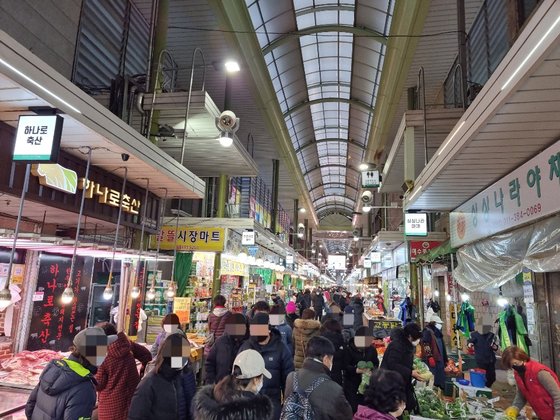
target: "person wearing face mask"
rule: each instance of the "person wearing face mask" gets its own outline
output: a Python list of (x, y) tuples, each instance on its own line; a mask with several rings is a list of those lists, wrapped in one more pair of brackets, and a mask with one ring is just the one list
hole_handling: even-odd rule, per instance
[(556, 374), (548, 367), (531, 359), (525, 351), (518, 347), (514, 346), (510, 346), (503, 351), (502, 356), (502, 363), (506, 369), (514, 369), (514, 375), (517, 386), (517, 392), (511, 407), (506, 410), (506, 415), (516, 418), (520, 410), (524, 407), (526, 403), (530, 404), (538, 418), (543, 419), (560, 420), (560, 382)]
[(413, 369), (413, 362), (417, 345), (419, 344), (422, 333), (420, 327), (415, 323), (410, 322), (404, 328), (395, 328), (391, 334), (391, 341), (386, 350), (381, 364), (381, 368), (393, 371), (399, 373), (404, 380), (407, 398), (406, 399), (406, 409), (410, 412), (418, 412), (417, 404), (412, 383), (412, 379), (422, 380), (419, 372)]
[(129, 420), (191, 420), (190, 410), (191, 404), (196, 388), (194, 377), (187, 365), (190, 357), (190, 345), (186, 337), (180, 334), (171, 334), (162, 342), (155, 360), (154, 367), (140, 382), (132, 398), (128, 416)]
[(70, 355), (66, 358), (49, 362), (41, 374), (39, 382), (30, 395), (26, 405), (25, 412), (27, 419), (34, 420), (50, 419), (55, 420), (78, 419), (90, 419), (96, 403), (96, 392), (95, 387), (97, 383), (94, 376), (97, 372), (97, 368), (104, 360), (107, 354), (107, 349), (117, 338), (116, 336), (108, 337), (102, 329), (97, 327), (83, 329), (74, 337)]
[(262, 357), (257, 351), (249, 349), (239, 353), (233, 362), (233, 367), (228, 375), (223, 378), (215, 386), (209, 385), (200, 389), (193, 400), (192, 409), (195, 420), (220, 420), (225, 418), (230, 419), (259, 420), (273, 420), (273, 404), (267, 396), (259, 394), (263, 386), (264, 378), (271, 379), (272, 375), (265, 367), (265, 363)]
[(226, 323), (224, 334), (219, 338), (216, 341), (205, 361), (205, 384), (208, 385), (217, 383), (223, 378), (231, 374), (231, 367), (241, 345), (249, 336), (247, 319), (243, 314), (237, 313), (233, 313), (229, 318)]
[(405, 409), (406, 405), (406, 391), (404, 382), (402, 378), (398, 373), (382, 369), (378, 369), (372, 375), (364, 397), (364, 404), (359, 406), (352, 420), (393, 420), (401, 416)]
[(350, 404), (353, 412), (356, 412), (358, 405), (363, 402), (364, 395), (358, 393), (358, 389), (361, 382), (364, 371), (357, 366), (361, 362), (372, 362), (375, 368), (379, 368), (379, 361), (376, 349), (373, 345), (373, 333), (368, 327), (362, 326), (356, 331), (356, 335), (349, 340), (346, 353), (344, 383), (344, 389), (346, 397)]
[(155, 358), (158, 352), (161, 343), (171, 334), (177, 333), (185, 335), (183, 331), (180, 327), (180, 321), (178, 316), (174, 313), (168, 313), (162, 320), (162, 331), (158, 335), (150, 350), (151, 354)]
[(330, 378), (329, 374), (332, 369), (335, 349), (331, 341), (321, 336), (315, 336), (309, 340), (306, 350), (306, 358), (302, 368), (290, 374), (287, 379), (285, 393), (284, 410), (290, 409), (290, 396), (294, 393), (301, 393), (307, 390), (313, 385), (313, 390), (308, 396), (308, 400), (313, 410), (313, 420), (344, 420), (352, 418), (352, 409), (346, 398), (342, 387)]
[(270, 320), (268, 313), (257, 313), (252, 319), (250, 325), (250, 338), (243, 343), (240, 349), (240, 352), (250, 349), (257, 351), (264, 359), (266, 368), (271, 374), (270, 378), (266, 377), (264, 381), (264, 385), (261, 393), (269, 397), (274, 407), (274, 414), (273, 419), (278, 419), (280, 415), (282, 395), (288, 374), (294, 370), (293, 362), (290, 349), (282, 341), (281, 334), (275, 329), (269, 327)]
[(422, 350), (422, 358), (434, 376), (434, 385), (442, 389), (445, 389), (445, 364), (447, 360), (447, 354), (441, 330), (443, 325), (443, 322), (439, 316), (433, 313), (431, 313), (428, 319), (427, 317), (428, 322), (422, 334), (421, 344)]

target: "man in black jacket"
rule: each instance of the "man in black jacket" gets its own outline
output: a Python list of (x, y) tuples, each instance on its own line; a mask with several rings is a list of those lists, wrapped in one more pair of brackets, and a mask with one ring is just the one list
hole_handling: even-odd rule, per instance
[(403, 328), (397, 328), (392, 331), (391, 336), (391, 341), (384, 354), (383, 359), (381, 364), (381, 368), (395, 371), (401, 374), (406, 384), (407, 400), (407, 404), (406, 409), (410, 412), (417, 411), (417, 405), (412, 384), (412, 379), (421, 380), (419, 373), (413, 369), (413, 364), (416, 347), (419, 344), (422, 333), (420, 327), (415, 323), (409, 323)]
[(242, 314), (236, 313), (230, 316), (226, 322), (224, 334), (215, 341), (205, 362), (205, 385), (217, 383), (224, 377), (231, 374), (232, 364), (244, 340), (248, 338), (248, 326), (246, 317)]
[(273, 419), (279, 419), (281, 410), (282, 391), (284, 390), (288, 374), (294, 370), (294, 366), (291, 352), (288, 348), (282, 341), (280, 333), (275, 329), (269, 329), (269, 315), (266, 313), (257, 313), (251, 321), (250, 328), (250, 338), (241, 345), (239, 352), (249, 349), (255, 350), (259, 352), (265, 361), (265, 367), (272, 375), (271, 379), (265, 378), (263, 387), (260, 393), (269, 397), (274, 407), (274, 414)]
[(335, 349), (331, 341), (324, 337), (316, 336), (309, 340), (307, 347), (307, 356), (301, 369), (289, 375), (286, 384), (285, 395), (287, 399), (294, 391), (294, 379), (296, 376), (298, 387), (298, 391), (303, 392), (311, 386), (314, 381), (318, 379), (322, 381), (313, 392), (309, 395), (309, 402), (313, 409), (314, 420), (341, 420), (352, 419), (353, 414), (350, 406), (345, 397), (344, 392), (342, 387), (330, 378), (329, 373), (332, 368), (333, 364)]

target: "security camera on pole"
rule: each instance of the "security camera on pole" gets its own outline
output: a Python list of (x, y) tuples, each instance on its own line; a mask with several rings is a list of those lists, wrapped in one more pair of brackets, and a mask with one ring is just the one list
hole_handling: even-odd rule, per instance
[(230, 147), (233, 143), (234, 134), (238, 131), (240, 124), (240, 119), (231, 111), (227, 110), (222, 112), (220, 116), (216, 118), (216, 127), (222, 132), (219, 139), (220, 143), (223, 147)]

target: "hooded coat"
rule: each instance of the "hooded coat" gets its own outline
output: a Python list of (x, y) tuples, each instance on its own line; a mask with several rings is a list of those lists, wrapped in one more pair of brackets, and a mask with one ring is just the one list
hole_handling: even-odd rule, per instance
[(364, 349), (358, 349), (352, 340), (350, 340), (348, 345), (346, 354), (345, 379), (345, 385), (344, 387), (346, 396), (354, 412), (356, 411), (359, 404), (363, 403), (363, 395), (359, 395), (357, 392), (362, 379), (362, 375), (356, 372), (357, 366), (360, 361), (371, 361), (376, 369), (379, 367), (379, 361), (376, 349), (372, 345)]
[(214, 399), (213, 390), (213, 386), (205, 386), (198, 391), (193, 401), (192, 408), (195, 420), (220, 420), (225, 418), (230, 419), (273, 420), (273, 407), (269, 398), (264, 395), (256, 394), (245, 391), (240, 391), (238, 396), (232, 401), (225, 403), (219, 403)]
[(363, 317), (364, 311), (364, 307), (362, 299), (358, 298), (355, 298), (352, 305), (353, 306), (354, 314), (354, 326), (353, 324), (354, 330), (355, 330), (364, 325)]
[(295, 348), (294, 363), (295, 368), (298, 369), (302, 367), (305, 357), (305, 350), (310, 339), (315, 336), (319, 335), (319, 331), (321, 326), (320, 322), (316, 320), (311, 320), (297, 319), (294, 321), (293, 338)]
[(352, 420), (395, 420), (395, 417), (387, 413), (382, 413), (376, 410), (366, 406), (359, 405), (357, 411), (354, 416)]
[(154, 370), (147, 374), (139, 384), (134, 393), (131, 403), (128, 416), (128, 420), (182, 420), (188, 418), (190, 405), (190, 401), (186, 401), (185, 393), (182, 384), (182, 371), (172, 368), (164, 362), (157, 374)]
[(226, 333), (219, 338), (212, 347), (205, 362), (205, 383), (208, 385), (218, 383), (223, 378), (231, 373), (234, 360), (244, 340), (238, 340), (234, 338)]
[(330, 377), (336, 382), (343, 387), (343, 380), (344, 372), (346, 367), (347, 351), (347, 346), (341, 333), (337, 333), (332, 331), (324, 331), (321, 335), (326, 338), (330, 340), (333, 345), (335, 349), (335, 354), (334, 354), (332, 370), (330, 372)]
[(407, 398), (407, 411), (416, 410), (417, 406), (412, 383), (412, 377), (413, 363), (415, 352), (415, 348), (405, 334), (403, 328), (395, 328), (391, 335), (391, 341), (386, 350), (382, 359), (381, 368), (398, 372), (402, 377), (405, 383)]
[(140, 361), (144, 367), (151, 361), (151, 352), (144, 347), (136, 343), (132, 343), (124, 333), (120, 332), (117, 336), (117, 340), (108, 347), (107, 356), (103, 363), (100, 366), (96, 374), (98, 396), (99, 400), (98, 405), (98, 416), (99, 420), (126, 419), (128, 415), (128, 410), (132, 397), (137, 386), (140, 381), (140, 377), (136, 365), (136, 360)]
[(40, 377), (39, 383), (30, 394), (25, 410), (26, 417), (31, 420), (44, 420), (90, 419), (96, 403), (96, 393), (95, 388), (96, 382), (92, 371), (96, 369), (93, 366), (89, 369), (80, 364), (76, 358), (71, 356), (61, 360), (52, 360), (44, 369)]
[(273, 329), (270, 332), (270, 341), (265, 345), (261, 345), (255, 337), (251, 337), (243, 343), (239, 350), (239, 352), (249, 349), (253, 349), (260, 353), (265, 362), (265, 367), (272, 375), (272, 379), (264, 378), (264, 384), (261, 393), (269, 397), (274, 407), (275, 419), (279, 418), (281, 407), (281, 400), (282, 392), (285, 388), (287, 375), (294, 370), (294, 366), (290, 350), (287, 347), (282, 341), (280, 334), (277, 330)]

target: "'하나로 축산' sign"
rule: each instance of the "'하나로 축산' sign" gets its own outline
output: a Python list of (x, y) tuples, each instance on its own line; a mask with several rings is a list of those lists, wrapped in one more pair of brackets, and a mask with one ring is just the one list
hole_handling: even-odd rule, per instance
[(63, 118), (57, 115), (41, 116), (43, 115), (31, 115), (25, 116), (21, 115), (19, 119), (13, 156), (13, 161), (41, 162), (39, 161), (52, 162), (56, 162), (58, 156), (63, 123)]
[[(161, 236), (161, 250), (173, 250), (177, 241), (177, 250), (182, 251), (195, 251), (220, 252), (224, 250), (225, 238), (225, 228), (184, 227), (180, 225), (178, 231), (176, 239), (176, 232), (174, 226), (163, 226), (163, 228), (159, 233)], [(150, 239), (150, 246), (154, 249), (157, 245), (158, 237), (154, 235)]]
[(451, 246), (457, 247), (495, 234), (560, 211), (560, 140), (553, 145), (520, 167), (468, 201), (450, 213)]

